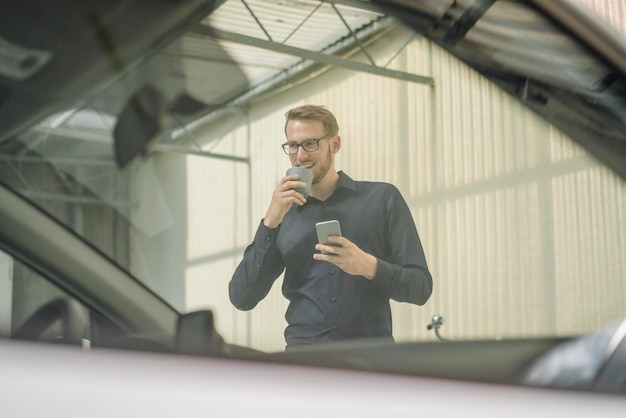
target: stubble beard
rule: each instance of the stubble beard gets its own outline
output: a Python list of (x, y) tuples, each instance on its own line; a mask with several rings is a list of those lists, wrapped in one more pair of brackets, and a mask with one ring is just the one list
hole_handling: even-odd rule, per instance
[(324, 159), (319, 161), (317, 167), (317, 173), (315, 173), (312, 184), (320, 183), (325, 176), (326, 176), (330, 169), (332, 165), (332, 153), (330, 147), (328, 147), (326, 155)]

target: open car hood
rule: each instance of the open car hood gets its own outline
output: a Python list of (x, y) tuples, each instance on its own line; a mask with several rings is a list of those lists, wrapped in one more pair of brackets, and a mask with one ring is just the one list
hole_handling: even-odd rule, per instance
[(460, 1), (444, 0), (374, 0), (385, 12), (398, 18), (468, 64), (573, 138), (622, 177), (626, 178), (626, 42), (624, 37), (575, 3), (567, 0), (519, 2), (515, 1), (471, 0)]
[[(217, 81), (199, 102), (185, 90), (185, 69), (176, 67), (176, 52), (164, 57), (154, 54), (165, 46), (176, 51), (176, 39), (218, 8), (224, 0), (153, 1), (145, 0), (102, 2), (98, 0), (61, 0), (52, 4), (39, 0), (3, 2), (3, 12), (12, 17), (10, 24), (4, 23), (0, 31), (0, 143), (56, 112), (64, 110), (79, 100), (89, 102), (96, 97), (99, 110), (118, 119), (119, 129), (114, 131), (117, 164), (122, 166), (144, 149), (149, 142), (158, 140), (167, 128), (190, 123), (246, 91), (250, 84), (243, 73), (237, 74), (237, 65), (230, 65), (228, 87)], [(383, 12), (398, 18), (478, 71), (569, 135), (622, 177), (626, 178), (626, 44), (624, 37), (569, 0), (541, 1), (447, 0), (372, 0)], [(222, 63), (232, 61), (224, 51), (216, 50), (213, 60)], [(167, 114), (175, 116), (176, 121), (167, 126)], [(147, 113), (147, 120), (138, 120), (140, 112)], [(126, 135), (127, 131), (143, 133), (138, 141), (136, 134)], [(150, 89), (149, 83), (158, 85), (158, 92)]]

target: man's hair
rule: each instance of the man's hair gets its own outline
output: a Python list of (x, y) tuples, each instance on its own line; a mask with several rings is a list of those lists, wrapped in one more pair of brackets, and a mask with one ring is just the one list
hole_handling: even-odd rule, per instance
[(322, 122), (327, 134), (334, 135), (338, 134), (339, 128), (335, 116), (323, 106), (313, 105), (304, 105), (292, 109), (286, 112), (285, 133), (286, 131), (287, 125), (290, 120), (318, 120)]

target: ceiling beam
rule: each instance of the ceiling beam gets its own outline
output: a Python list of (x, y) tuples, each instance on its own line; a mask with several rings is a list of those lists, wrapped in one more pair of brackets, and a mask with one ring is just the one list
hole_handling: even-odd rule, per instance
[(429, 85), (433, 85), (434, 81), (432, 77), (422, 76), (395, 70), (391, 70), (381, 67), (349, 60), (332, 55), (322, 53), (286, 45), (245, 35), (222, 30), (200, 24), (195, 26), (189, 31), (193, 33), (214, 38), (221, 40), (242, 44), (281, 53), (299, 57), (319, 63), (359, 71), (410, 82)]
[(250, 164), (250, 159), (248, 158), (210, 152), (197, 149), (188, 148), (190, 147), (165, 144), (158, 144), (153, 146), (152, 151), (160, 152), (165, 153), (177, 153), (189, 155), (193, 155), (210, 158), (219, 159), (248, 164)]
[(327, 3), (338, 5), (346, 6), (360, 9), (377, 13), (384, 13), (379, 6), (375, 4), (370, 1), (364, 0), (321, 0), (322, 2)]

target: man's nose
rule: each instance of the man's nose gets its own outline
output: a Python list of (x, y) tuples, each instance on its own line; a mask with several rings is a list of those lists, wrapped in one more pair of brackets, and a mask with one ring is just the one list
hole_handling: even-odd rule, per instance
[(308, 159), (308, 152), (301, 146), (299, 146), (296, 155), (296, 159), (299, 161)]

